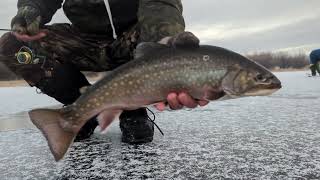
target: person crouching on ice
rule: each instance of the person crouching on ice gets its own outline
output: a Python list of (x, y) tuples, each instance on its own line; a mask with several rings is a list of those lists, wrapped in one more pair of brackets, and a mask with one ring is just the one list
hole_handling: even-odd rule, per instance
[[(4, 34), (0, 39), (0, 61), (16, 74), (26, 80), (30, 86), (36, 87), (43, 93), (55, 99), (65, 105), (72, 104), (80, 95), (79, 89), (91, 85), (81, 71), (92, 71), (97, 72), (110, 71), (134, 59), (134, 50), (139, 43), (148, 42), (158, 42), (172, 47), (185, 46), (199, 46), (199, 39), (189, 32), (185, 32), (185, 23), (182, 14), (182, 5), (181, 0), (114, 0), (110, 1), (96, 0), (18, 0), (18, 11), (11, 24), (13, 32)], [(137, 110), (123, 112), (120, 117), (120, 128), (122, 132), (122, 142), (133, 144), (152, 142), (154, 133), (154, 124), (149, 119), (145, 107)], [(193, 108), (205, 105), (209, 102), (196, 100), (186, 93), (169, 93), (167, 101), (170, 107), (175, 110), (185, 107)], [(19, 63), (15, 55), (22, 48), (46, 58), (44, 62), (32, 60)], [(89, 138), (98, 124), (95, 117), (85, 124), (77, 136), (76, 141)], [(61, 6), (71, 24), (60, 23), (51, 25), (46, 25)], [(159, 110), (164, 109), (165, 101), (156, 105)]]

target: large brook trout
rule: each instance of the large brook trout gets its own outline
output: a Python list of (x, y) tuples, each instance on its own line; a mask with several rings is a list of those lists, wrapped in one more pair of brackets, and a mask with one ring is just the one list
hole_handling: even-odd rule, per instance
[(275, 75), (262, 66), (241, 55), (223, 48), (211, 46), (203, 45), (198, 48), (172, 48), (154, 43), (144, 43), (137, 47), (136, 53), (137, 58), (121, 66), (90, 87), (72, 104), (66, 107), (54, 110), (50, 109), (38, 109), (28, 112), (33, 123), (39, 128), (46, 138), (51, 151), (54, 156), (56, 161), (62, 159), (77, 134), (83, 125), (92, 117), (98, 116), (99, 122), (103, 129), (108, 126), (115, 115), (120, 113), (124, 110), (131, 110), (157, 103), (166, 101), (167, 95), (172, 92), (185, 92), (189, 94), (194, 98), (200, 100), (216, 100), (218, 96), (222, 98), (233, 98), (249, 96), (256, 96), (269, 95), (277, 90), (281, 88), (281, 83)]

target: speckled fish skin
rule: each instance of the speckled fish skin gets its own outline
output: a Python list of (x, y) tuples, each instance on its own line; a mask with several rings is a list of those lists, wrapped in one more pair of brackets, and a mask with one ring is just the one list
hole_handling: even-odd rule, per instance
[[(228, 95), (231, 97), (239, 97), (249, 92), (253, 95), (267, 95), (272, 93), (281, 87), (281, 83), (270, 71), (248, 59), (236, 53), (219, 47), (209, 46), (201, 46), (195, 49), (181, 48), (182, 49), (169, 48), (165, 47), (149, 49), (148, 53), (120, 67), (92, 86), (88, 88), (80, 98), (73, 104), (58, 110), (52, 110), (40, 109), (29, 112), (31, 120), (43, 133), (47, 139), (51, 150), (57, 160), (61, 159), (72, 142), (74, 137), (86, 121), (104, 111), (109, 111), (120, 112), (117, 110), (127, 110), (134, 109), (156, 103), (166, 101), (167, 95), (172, 92), (186, 92), (196, 99), (215, 100), (219, 96)], [(67, 142), (61, 142), (63, 138)], [(69, 139), (64, 137), (69, 135)], [(60, 144), (55, 143), (60, 140)], [(60, 130), (51, 130), (57, 128)]]

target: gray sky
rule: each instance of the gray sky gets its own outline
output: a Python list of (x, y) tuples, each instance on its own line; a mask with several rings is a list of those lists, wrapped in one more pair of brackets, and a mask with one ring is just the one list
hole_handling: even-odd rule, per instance
[[(242, 53), (249, 53), (259, 51), (289, 51), (293, 53), (302, 52), (308, 52), (314, 48), (320, 48), (319, 36), (320, 28), (320, 0), (224, 0), (182, 0), (184, 5), (184, 15), (187, 26), (187, 30), (194, 32), (201, 40), (202, 44), (208, 44), (220, 46)], [(16, 0), (1, 0), (1, 7), (0, 16), (1, 28), (9, 27), (11, 19), (16, 12)], [(60, 10), (55, 16), (53, 22), (68, 22)]]

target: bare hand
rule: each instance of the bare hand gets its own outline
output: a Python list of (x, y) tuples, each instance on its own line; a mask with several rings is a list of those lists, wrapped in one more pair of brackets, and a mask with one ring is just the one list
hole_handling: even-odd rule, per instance
[[(181, 109), (184, 107), (191, 108), (195, 108), (198, 106), (204, 106), (206, 105), (210, 102), (205, 100), (200, 100), (198, 101), (192, 98), (189, 94), (185, 93), (170, 93), (167, 97), (167, 101), (171, 109), (176, 110)], [(199, 46), (199, 40), (193, 33), (189, 32), (182, 32), (172, 37), (166, 37), (159, 41), (158, 43), (168, 45), (172, 47), (179, 47), (194, 48), (198, 48)], [(155, 107), (160, 111), (161, 111), (165, 110), (166, 106), (166, 102), (162, 102), (155, 105)]]
[(22, 34), (15, 32), (13, 32), (13, 35), (19, 40), (25, 42), (29, 42), (38, 40), (46, 36), (47, 34), (43, 31), (35, 35), (32, 35)]
[(182, 32), (180, 33), (179, 33), (174, 36), (170, 37), (166, 37), (157, 42), (158, 43), (167, 45), (171, 47), (178, 48), (176, 47), (185, 48), (198, 48), (199, 46), (200, 41), (193, 33), (189, 32)]
[[(192, 98), (189, 94), (183, 92), (178, 94), (176, 93), (170, 93), (167, 97), (167, 101), (171, 109), (176, 110), (182, 109), (184, 107), (191, 108), (195, 108), (198, 106), (204, 106), (208, 104), (210, 102), (205, 100), (200, 100), (198, 101)], [(166, 107), (166, 103), (164, 102), (162, 102), (155, 105), (156, 109), (157, 109), (160, 111), (164, 111)]]
[(46, 33), (40, 30), (42, 17), (41, 16), (40, 9), (32, 6), (21, 6), (23, 7), (19, 7), (17, 14), (12, 20), (11, 22), (11, 26), (13, 33), (14, 36), (19, 40), (26, 42), (35, 41), (40, 39), (46, 36)]

